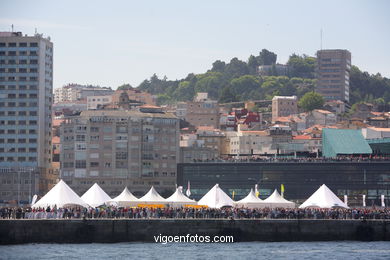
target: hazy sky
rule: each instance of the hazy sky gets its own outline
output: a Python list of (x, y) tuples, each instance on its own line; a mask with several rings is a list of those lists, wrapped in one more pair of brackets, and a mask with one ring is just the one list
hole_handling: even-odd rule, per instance
[(54, 44), (54, 87), (56, 88), (68, 83), (95, 84), (114, 87), (127, 82), (136, 87), (155, 72), (160, 78), (165, 75), (171, 80), (183, 78), (189, 73), (204, 73), (217, 58), (227, 62), (236, 57), (246, 61), (250, 54), (258, 54), (263, 47), (278, 54), (278, 63), (285, 63), (291, 53), (314, 55), (320, 47), (320, 30), (323, 29), (323, 48), (349, 49), (352, 53), (352, 63), (366, 71), (390, 77), (390, 1), (328, 1), (298, 1), (237, 1), (222, 0), (172, 1), (117, 1), (113, 0), (95, 1), (40, 1), (0, 0), (0, 31), (10, 31), (13, 23), (16, 30), (32, 35), (37, 27), (38, 32), (51, 37)]

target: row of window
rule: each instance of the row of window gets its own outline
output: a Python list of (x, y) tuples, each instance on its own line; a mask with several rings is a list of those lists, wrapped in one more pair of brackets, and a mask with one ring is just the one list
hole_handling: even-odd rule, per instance
[(338, 67), (342, 64), (336, 63), (331, 63), (327, 64), (320, 64), (320, 67)]
[[(4, 133), (11, 134), (16, 134), (16, 131), (15, 129), (8, 129), (7, 131), (4, 129), (0, 129), (0, 134), (6, 134)], [(17, 132), (19, 134), (27, 134), (27, 130), (25, 129), (19, 129)], [(28, 132), (30, 134), (35, 134), (38, 132), (34, 129), (29, 129)]]
[(13, 65), (18, 64), (28, 64), (37, 65), (38, 63), (38, 59), (29, 59), (31, 60), (23, 59), (18, 59), (18, 63), (16, 59), (10, 59), (6, 60), (4, 59), (0, 59), (0, 64), (9, 64)]
[(8, 93), (10, 94), (6, 95), (6, 98), (10, 99), (21, 98), (37, 98), (38, 96), (37, 94), (33, 93), (29, 94), (21, 93), (17, 95), (18, 94), (12, 93)]
[[(18, 183), (22, 184), (21, 178), (19, 181), (15, 178), (13, 181), (9, 179), (2, 179), (1, 184), (18, 184)], [(28, 179), (24, 179), (24, 184), (31, 184), (32, 182), (32, 180)]]
[(22, 153), (30, 152), (28, 153), (37, 152), (37, 148), (33, 148), (33, 147), (28, 148), (28, 149), (24, 147), (18, 148), (13, 147), (9, 148), (6, 148), (0, 147), (0, 152), (6, 152), (11, 153), (15, 152)]
[(35, 138), (31, 138), (27, 139), (23, 138), (18, 139), (10, 138), (8, 139), (0, 138), (0, 143), (28, 143), (26, 142), (31, 143), (37, 143), (37, 139)]
[(38, 72), (38, 68), (8, 68), (9, 69), (4, 68), (0, 68), (0, 73), (36, 73)]
[(0, 90), (7, 90), (5, 89), (12, 90), (18, 90), (16, 89), (23, 90), (28, 90), (26, 89), (33, 90), (37, 90), (38, 88), (38, 86), (34, 84), (35, 85), (7, 85), (9, 86), (4, 85), (0, 85)]
[(0, 102), (0, 107), (37, 107), (38, 105), (38, 103), (36, 102)]
[(23, 42), (18, 42), (20, 43), (13, 42), (9, 42), (8, 44), (4, 42), (0, 42), (0, 47), (29, 47), (27, 46), (32, 47), (38, 47), (38, 42), (29, 42), (31, 43)]
[(0, 77), (0, 81), (38, 81), (38, 77), (20, 77), (11, 76), (7, 77)]
[(9, 112), (4, 111), (0, 111), (0, 116), (6, 116), (4, 115), (13, 116), (28, 116), (26, 115), (33, 116), (37, 116), (37, 111), (7, 111)]
[(5, 161), (10, 162), (14, 162), (16, 161), (21, 162), (30, 161), (28, 162), (33, 162), (37, 161), (37, 157), (4, 157), (0, 156), (0, 162), (5, 162)]
[(26, 55), (33, 56), (38, 56), (38, 55), (37, 51), (7, 51), (8, 52), (4, 51), (0, 51), (0, 56), (18, 56), (16, 55), (23, 56), (28, 56)]

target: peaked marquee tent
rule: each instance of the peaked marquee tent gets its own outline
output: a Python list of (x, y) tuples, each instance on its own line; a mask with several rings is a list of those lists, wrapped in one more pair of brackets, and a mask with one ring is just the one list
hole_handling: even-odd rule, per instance
[(276, 189), (275, 190), (268, 198), (263, 201), (263, 207), (278, 208), (276, 207), (291, 208), (295, 208), (295, 203), (287, 200), (282, 197), (278, 192)]
[(198, 201), (198, 205), (202, 205), (207, 206), (211, 208), (220, 208), (224, 206), (233, 206), (234, 202), (219, 186), (217, 183), (213, 188), (209, 191)]
[(257, 197), (256, 198), (255, 192), (251, 189), (248, 195), (244, 198), (240, 200), (235, 202), (234, 205), (237, 207), (258, 208), (264, 207), (264, 201)]
[(81, 199), (88, 204), (93, 207), (97, 207), (102, 205), (109, 201), (111, 199), (97, 183), (95, 183), (92, 187), (81, 196)]
[(157, 192), (153, 186), (152, 186), (148, 193), (147, 193), (142, 197), (139, 199), (139, 203), (142, 204), (165, 204), (167, 203), (165, 199)]
[(116, 204), (119, 206), (125, 207), (128, 206), (135, 206), (139, 204), (139, 199), (134, 196), (128, 189), (126, 186), (125, 188), (120, 195), (109, 201), (106, 203), (112, 204)]
[(332, 208), (336, 207), (349, 208), (346, 204), (339, 199), (324, 183), (320, 188), (309, 197), (303, 204), (298, 207), (301, 208), (312, 207), (325, 208)]
[(31, 207), (33, 208), (46, 207), (50, 206), (51, 207), (57, 206), (57, 208), (65, 207), (70, 206), (76, 206), (89, 207), (89, 205), (82, 200), (63, 180), (60, 180), (50, 191)]
[(191, 205), (195, 205), (197, 204), (196, 201), (189, 198), (183, 194), (183, 189), (181, 186), (176, 189), (176, 190), (171, 196), (166, 199), (166, 202), (169, 203), (170, 206), (178, 206)]

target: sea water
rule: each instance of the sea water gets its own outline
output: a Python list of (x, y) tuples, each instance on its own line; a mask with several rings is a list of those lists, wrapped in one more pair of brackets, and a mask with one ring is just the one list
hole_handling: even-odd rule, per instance
[(202, 244), (184, 243), (170, 243), (166, 244), (150, 243), (126, 243), (104, 244), (28, 244), (22, 245), (0, 246), (0, 259), (104, 259), (108, 260), (117, 259), (207, 259), (315, 259), (322, 259), (326, 260), (333, 259), (390, 259), (390, 242), (357, 242), (353, 241), (349, 242), (341, 241), (343, 242), (250, 242), (219, 244), (206, 243)]

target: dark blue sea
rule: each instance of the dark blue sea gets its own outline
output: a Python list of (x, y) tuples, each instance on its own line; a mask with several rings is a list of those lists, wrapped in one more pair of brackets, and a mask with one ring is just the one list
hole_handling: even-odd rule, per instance
[(139, 243), (94, 244), (33, 244), (4, 246), (0, 246), (0, 259), (107, 259), (176, 259), (274, 259), (322, 259), (326, 260), (335, 259), (390, 259), (390, 242), (249, 242), (247, 243), (211, 244), (202, 244), (180, 243), (173, 244)]

